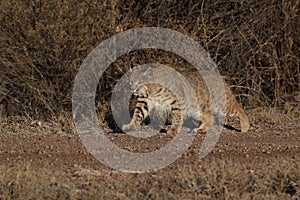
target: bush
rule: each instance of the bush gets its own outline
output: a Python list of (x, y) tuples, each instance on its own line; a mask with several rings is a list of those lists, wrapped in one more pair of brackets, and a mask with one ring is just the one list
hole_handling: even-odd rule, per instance
[[(33, 118), (57, 118), (60, 112), (71, 112), (71, 101), (72, 89), (76, 73), (84, 59), (97, 44), (119, 32), (134, 28), (148, 26), (155, 26), (169, 28), (183, 33), (198, 41), (210, 54), (238, 97), (248, 108), (263, 107), (284, 107), (286, 102), (295, 102), (299, 100), (300, 81), (299, 20), (299, 1), (254, 0), (246, 1), (227, 1), (217, 0), (210, 3), (192, 0), (188, 1), (100, 1), (49, 1), (43, 0), (29, 1), (14, 0), (0, 2), (1, 11), (0, 32), (1, 36), (0, 85), (0, 101), (4, 115), (23, 115)], [(129, 61), (134, 64), (146, 62), (161, 56), (161, 61), (166, 60), (171, 63), (180, 65), (174, 57), (166, 52), (154, 51), (136, 51), (119, 59), (114, 63), (100, 82), (101, 94), (105, 94), (100, 101), (107, 102), (112, 87), (120, 77), (129, 67)]]

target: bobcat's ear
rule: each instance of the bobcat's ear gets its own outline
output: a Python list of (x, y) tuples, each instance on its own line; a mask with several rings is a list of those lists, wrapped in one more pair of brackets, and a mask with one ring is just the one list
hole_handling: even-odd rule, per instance
[(129, 61), (129, 71), (128, 72), (132, 73), (136, 68), (134, 65), (134, 63), (133, 65), (131, 61)]
[(133, 72), (133, 71), (135, 67), (132, 65), (130, 65), (129, 68), (129, 72)]
[(152, 67), (150, 67), (146, 70), (145, 74), (149, 77), (153, 77), (153, 71)]
[(133, 66), (131, 68), (130, 66), (129, 72), (134, 73), (132, 72), (137, 72), (141, 69), (139, 67)]

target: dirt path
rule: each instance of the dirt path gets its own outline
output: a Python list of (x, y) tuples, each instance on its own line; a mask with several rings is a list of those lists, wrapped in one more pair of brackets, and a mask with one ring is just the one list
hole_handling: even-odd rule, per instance
[[(103, 168), (110, 169), (102, 164), (89, 154), (81, 142), (80, 138), (74, 134), (53, 133), (53, 129), (47, 129), (47, 131), (37, 127), (31, 127), (20, 129), (15, 124), (14, 129), (2, 127), (2, 132), (0, 135), (0, 155), (1, 165), (8, 165), (12, 166), (18, 163), (30, 163), (31, 166), (39, 168), (49, 167), (53, 168), (66, 169), (77, 165), (99, 169)], [(247, 163), (265, 162), (269, 161), (271, 162), (275, 159), (285, 159), (290, 158), (300, 161), (300, 125), (295, 123), (288, 125), (263, 124), (252, 127), (248, 133), (242, 133), (231, 130), (225, 129), (218, 141), (216, 145), (206, 158), (230, 160)], [(137, 141), (124, 134), (118, 134), (110, 133), (106, 136), (120, 146), (135, 151), (144, 151), (146, 147), (149, 151), (158, 149), (172, 139), (171, 137), (166, 135), (158, 136), (149, 141), (145, 140)], [(198, 135), (195, 139), (193, 144), (183, 156), (175, 162), (176, 165), (192, 163), (198, 158), (199, 149), (204, 138), (204, 135)], [(137, 145), (137, 142), (141, 142), (141, 145)]]
[[(154, 172), (141, 174), (123, 173), (110, 168), (96, 160), (84, 147), (78, 135), (65, 133), (60, 125), (45, 123), (31, 123), (21, 120), (9, 120), (0, 122), (0, 171), (0, 199), (150, 199), (254, 199), (300, 199), (300, 175), (299, 170), (300, 164), (300, 126), (296, 123), (281, 125), (263, 122), (256, 122), (248, 133), (241, 133), (234, 130), (225, 129), (212, 151), (204, 159), (199, 159), (199, 150), (205, 135), (197, 135), (187, 152), (173, 163), (164, 168)], [(173, 139), (169, 134), (161, 134), (153, 137), (148, 140), (134, 138), (125, 134), (107, 133), (107, 137), (114, 143), (122, 148), (136, 152), (149, 152), (160, 148)]]

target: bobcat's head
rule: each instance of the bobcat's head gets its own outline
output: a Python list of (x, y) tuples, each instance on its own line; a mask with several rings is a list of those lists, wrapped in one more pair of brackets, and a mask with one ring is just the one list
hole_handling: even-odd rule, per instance
[(151, 84), (151, 80), (153, 80), (153, 71), (151, 67), (148, 67), (145, 71), (145, 69), (138, 68), (134, 68), (131, 70), (130, 85), (132, 94), (133, 94), (140, 97), (148, 97), (149, 95), (149, 84)]

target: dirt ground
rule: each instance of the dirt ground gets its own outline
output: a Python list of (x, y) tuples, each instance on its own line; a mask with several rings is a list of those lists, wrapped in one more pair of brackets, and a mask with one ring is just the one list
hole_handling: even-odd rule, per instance
[[(67, 168), (78, 165), (100, 169), (107, 168), (88, 153), (81, 141), (79, 136), (75, 134), (69, 134), (61, 132), (60, 127), (54, 124), (44, 123), (40, 122), (28, 124), (28, 122), (18, 119), (15, 119), (2, 122), (0, 136), (0, 155), (1, 165), (15, 165), (18, 163), (29, 163), (34, 167), (41, 168), (45, 167), (58, 168)], [(230, 159), (235, 161), (255, 163), (262, 160), (267, 161), (271, 161), (277, 158), (291, 158), (296, 160), (300, 160), (300, 124), (295, 122), (283, 125), (278, 125), (274, 123), (262, 122), (256, 122), (259, 124), (253, 125), (247, 133), (243, 133), (225, 128), (216, 145), (206, 158)], [(158, 149), (165, 145), (169, 141), (173, 138), (165, 133), (149, 139), (134, 140), (132, 137), (125, 134), (113, 133), (108, 133), (107, 137), (116, 144), (131, 151), (143, 152)], [(193, 144), (189, 149), (176, 163), (177, 166), (182, 163), (193, 163), (197, 158), (202, 141), (206, 135), (197, 135)], [(138, 141), (142, 145), (136, 145)]]
[[(71, 173), (65, 173), (79, 168), (99, 173), (107, 173), (114, 172), (118, 174), (122, 174), (102, 164), (87, 152), (78, 135), (65, 133), (58, 124), (38, 122), (31, 123), (22, 119), (1, 120), (0, 131), (0, 158), (1, 162), (0, 167), (14, 169), (20, 166), (28, 166), (35, 171), (44, 170), (49, 170), (53, 172), (60, 172), (60, 176), (69, 176)], [(269, 165), (273, 163), (300, 162), (300, 124), (295, 122), (283, 125), (261, 121), (255, 121), (248, 133), (243, 133), (225, 128), (216, 145), (213, 149), (202, 161), (198, 161), (198, 155), (201, 142), (205, 135), (198, 135), (189, 149), (184, 155), (171, 165), (156, 172), (161, 177), (167, 177), (176, 172), (179, 166), (184, 166), (193, 169), (198, 167), (199, 162), (209, 162), (213, 160), (226, 161), (237, 163), (242, 166), (250, 166), (251, 170), (255, 170)], [(145, 147), (148, 151), (159, 148), (172, 139), (169, 135), (164, 135), (156, 136), (149, 141), (143, 140), (137, 141), (124, 134), (108, 133), (107, 137), (120, 146), (135, 151), (145, 151)], [(149, 174), (146, 173), (137, 179), (143, 178), (149, 179)], [(142, 142), (137, 146), (137, 142)]]

